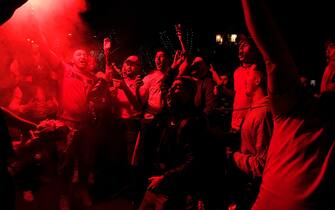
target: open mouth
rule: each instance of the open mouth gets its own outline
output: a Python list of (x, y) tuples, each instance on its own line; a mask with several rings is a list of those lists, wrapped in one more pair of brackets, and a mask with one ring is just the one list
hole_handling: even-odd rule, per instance
[(82, 65), (86, 65), (88, 63), (84, 60), (79, 60), (79, 64)]

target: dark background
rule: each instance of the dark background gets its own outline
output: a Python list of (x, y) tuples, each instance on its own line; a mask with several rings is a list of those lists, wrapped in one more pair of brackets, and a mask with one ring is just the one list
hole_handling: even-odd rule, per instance
[[(121, 45), (121, 49), (126, 49), (130, 52), (147, 51), (164, 45), (160, 35), (165, 34), (174, 47), (179, 47), (174, 32), (174, 24), (180, 23), (184, 26), (186, 33), (192, 34), (193, 39), (192, 44), (194, 51), (200, 50), (210, 55), (211, 60), (220, 68), (225, 68), (232, 72), (236, 65), (236, 46), (224, 45), (218, 46), (215, 42), (215, 33), (246, 33), (240, 0), (221, 1), (209, 0), (201, 1), (179, 0), (161, 1), (107, 0), (87, 0), (89, 10), (82, 14), (85, 21), (96, 35), (99, 41), (107, 34), (111, 35)], [(326, 39), (334, 35), (335, 20), (331, 1), (272, 0), (267, 2), (285, 37), (302, 73), (307, 75), (314, 79), (320, 79), (325, 65), (324, 43)], [(150, 52), (145, 52), (146, 56), (151, 56)]]

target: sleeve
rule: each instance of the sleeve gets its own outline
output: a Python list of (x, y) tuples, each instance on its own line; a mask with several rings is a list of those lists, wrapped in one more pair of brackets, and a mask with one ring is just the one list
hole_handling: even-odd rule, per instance
[(255, 131), (254, 137), (256, 138), (255, 142), (256, 154), (244, 154), (240, 152), (235, 152), (233, 157), (234, 161), (238, 168), (239, 168), (244, 172), (253, 176), (254, 177), (258, 177), (262, 176), (263, 171), (265, 164), (268, 147), (272, 133), (272, 117), (270, 112), (268, 112), (265, 118), (261, 119), (255, 126), (254, 133)]

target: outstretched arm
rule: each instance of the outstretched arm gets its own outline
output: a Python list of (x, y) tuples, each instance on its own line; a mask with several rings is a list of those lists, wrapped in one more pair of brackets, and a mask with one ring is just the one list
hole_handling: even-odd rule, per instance
[(3, 107), (0, 106), (1, 113), (2, 112), (3, 112), (6, 122), (11, 126), (13, 126), (26, 131), (36, 129), (37, 125), (34, 123), (19, 117), (19, 116), (16, 115)]
[(223, 82), (220, 77), (216, 70), (214, 68), (212, 64), (210, 64), (210, 66), (209, 71), (211, 72), (213, 80), (215, 81), (216, 85), (222, 85)]
[(260, 51), (266, 64), (268, 79), (268, 85), (269, 95), (272, 97), (273, 111), (274, 115), (289, 113), (296, 102), (298, 83), (298, 76), (296, 67), (287, 45), (281, 35), (281, 33), (274, 21), (272, 16), (265, 4), (265, 1), (261, 0), (242, 0), (242, 3), (246, 24), (250, 34)]
[(110, 58), (111, 52), (112, 43), (111, 40), (107, 37), (105, 38), (104, 39), (103, 45), (105, 60), (105, 79), (110, 82), (113, 79), (120, 79), (121, 77), (121, 71), (116, 65), (116, 64), (111, 62), (111, 56)]

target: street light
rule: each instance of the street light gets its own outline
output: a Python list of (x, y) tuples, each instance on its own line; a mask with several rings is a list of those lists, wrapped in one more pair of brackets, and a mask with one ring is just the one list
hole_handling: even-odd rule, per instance
[(237, 38), (237, 34), (231, 34), (230, 41), (233, 43), (235, 43)]
[(216, 43), (221, 44), (223, 43), (223, 38), (221, 34), (217, 34), (216, 37)]

